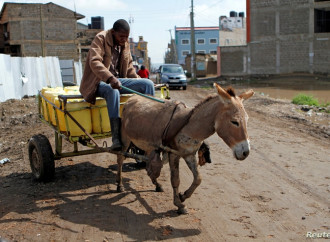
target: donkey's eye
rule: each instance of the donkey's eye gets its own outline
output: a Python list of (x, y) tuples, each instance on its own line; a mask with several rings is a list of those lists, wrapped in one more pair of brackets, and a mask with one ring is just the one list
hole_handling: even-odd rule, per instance
[(238, 127), (239, 127), (239, 123), (236, 121), (231, 121), (232, 124)]

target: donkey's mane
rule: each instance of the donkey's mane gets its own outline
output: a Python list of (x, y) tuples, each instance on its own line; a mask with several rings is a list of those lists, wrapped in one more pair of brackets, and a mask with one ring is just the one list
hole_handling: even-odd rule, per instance
[(203, 100), (197, 104), (195, 106), (193, 109), (194, 110), (198, 109), (198, 108), (204, 104), (212, 99), (216, 98), (218, 95), (216, 94), (211, 94), (208, 96)]
[[(218, 94), (211, 94), (209, 95), (203, 100), (194, 106), (193, 110), (191, 111), (195, 112), (197, 110), (203, 105), (211, 100), (213, 100), (213, 99), (218, 97)], [(235, 91), (232, 87), (228, 87), (226, 90), (226, 91), (230, 96), (234, 97), (236, 96)]]

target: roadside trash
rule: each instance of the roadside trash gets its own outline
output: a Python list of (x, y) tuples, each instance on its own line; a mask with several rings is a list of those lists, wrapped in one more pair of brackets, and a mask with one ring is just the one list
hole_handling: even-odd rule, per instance
[(1, 160), (0, 159), (0, 164), (4, 164), (10, 161), (9, 158), (5, 158)]

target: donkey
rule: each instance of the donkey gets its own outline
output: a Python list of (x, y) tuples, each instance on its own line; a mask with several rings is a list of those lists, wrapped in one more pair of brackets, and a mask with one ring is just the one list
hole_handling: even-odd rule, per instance
[[(134, 96), (127, 101), (124, 107), (122, 115), (122, 126), (121, 133), (123, 145), (123, 151), (127, 151), (131, 143), (144, 150), (149, 158), (149, 163), (153, 159), (155, 152), (163, 151), (163, 162), (156, 158), (157, 167), (162, 166), (166, 156), (168, 158), (171, 174), (171, 184), (173, 189), (174, 201), (174, 205), (178, 207), (177, 213), (182, 214), (188, 213), (183, 202), (192, 195), (195, 190), (201, 183), (201, 178), (196, 157), (196, 153), (204, 140), (216, 132), (233, 151), (234, 157), (238, 160), (244, 160), (249, 155), (250, 147), (247, 129), (248, 116), (243, 106), (243, 101), (251, 97), (255, 93), (251, 90), (245, 92), (236, 97), (234, 89), (230, 88), (225, 90), (217, 84), (213, 83), (217, 93), (209, 96), (198, 104), (193, 108), (188, 108), (184, 106), (176, 104), (175, 108), (168, 108), (172, 105), (166, 105), (138, 96)], [(180, 182), (179, 173), (179, 161), (182, 156), (193, 175), (193, 181), (189, 188), (183, 193), (179, 193), (179, 186)], [(125, 157), (121, 155), (117, 155), (118, 170), (116, 179), (118, 192), (123, 191), (122, 176), (122, 167)], [(179, 126), (166, 143), (167, 150), (162, 149), (164, 142), (164, 130), (167, 130), (170, 124), (174, 127), (178, 124)], [(156, 170), (156, 175), (152, 176), (148, 173), (156, 187), (156, 191), (162, 191), (161, 185), (156, 181), (160, 173), (160, 169)], [(168, 122), (175, 116), (179, 117), (173, 122)], [(166, 110), (172, 110), (170, 113)], [(172, 115), (178, 113), (180, 115)]]

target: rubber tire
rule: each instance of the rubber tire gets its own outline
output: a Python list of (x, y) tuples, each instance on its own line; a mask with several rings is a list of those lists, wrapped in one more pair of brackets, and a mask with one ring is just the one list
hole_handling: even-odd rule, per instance
[(183, 90), (186, 90), (187, 88), (187, 86), (183, 86)]
[(28, 148), (29, 157), (32, 173), (37, 181), (41, 181), (46, 182), (50, 181), (54, 178), (55, 170), (54, 155), (51, 146), (47, 137), (41, 134), (33, 136), (29, 141)]

